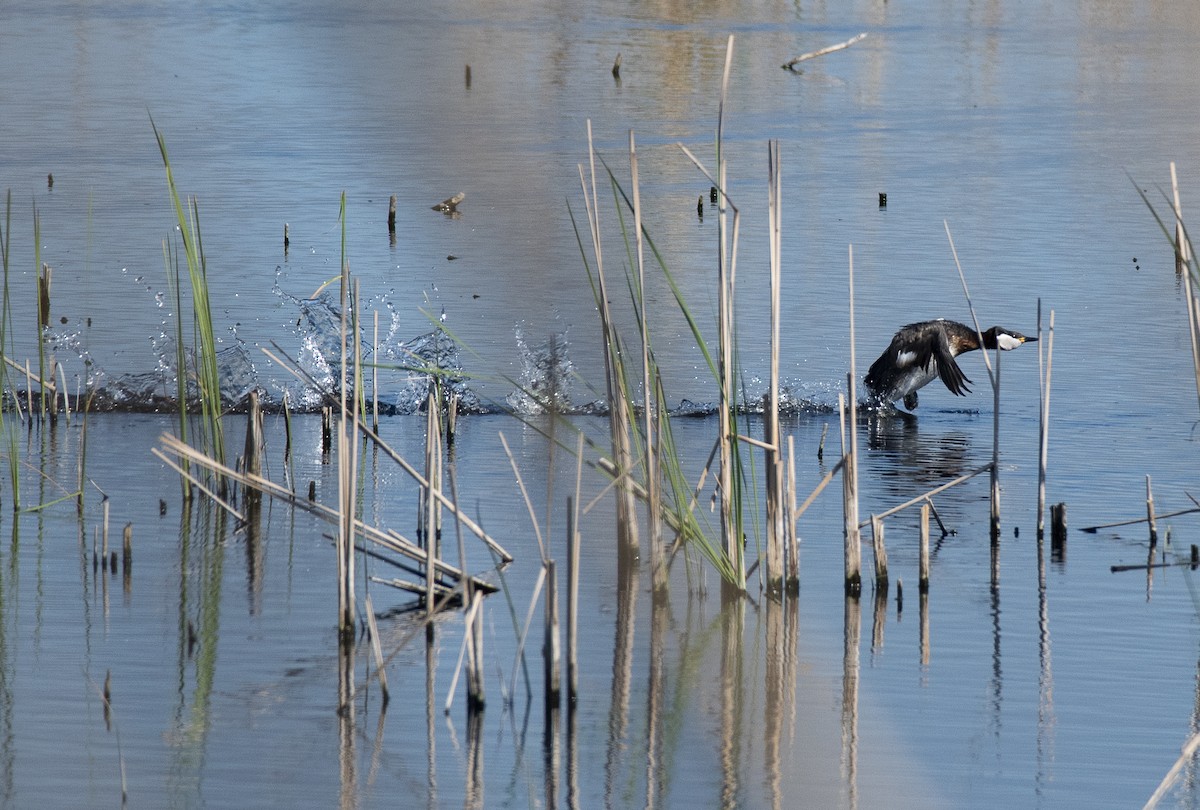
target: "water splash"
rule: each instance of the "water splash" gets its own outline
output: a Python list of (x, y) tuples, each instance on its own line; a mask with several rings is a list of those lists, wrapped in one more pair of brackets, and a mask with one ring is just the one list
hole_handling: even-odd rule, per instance
[(566, 330), (550, 334), (542, 343), (531, 346), (522, 329), (519, 325), (514, 332), (520, 356), (519, 388), (506, 398), (508, 407), (517, 413), (535, 415), (551, 410), (561, 413), (568, 413), (573, 411), (570, 395), (575, 368), (568, 354), (569, 344)]

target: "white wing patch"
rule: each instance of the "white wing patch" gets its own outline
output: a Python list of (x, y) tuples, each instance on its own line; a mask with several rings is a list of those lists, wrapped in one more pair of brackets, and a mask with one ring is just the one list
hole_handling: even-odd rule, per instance
[(918, 356), (915, 352), (906, 350), (898, 352), (896, 360), (897, 366), (900, 368), (906, 368), (912, 365)]

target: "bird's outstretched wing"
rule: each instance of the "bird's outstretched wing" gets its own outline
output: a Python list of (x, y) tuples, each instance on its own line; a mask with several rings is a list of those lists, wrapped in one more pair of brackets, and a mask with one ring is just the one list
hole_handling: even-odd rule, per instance
[(931, 336), (923, 350), (927, 358), (931, 356), (936, 365), (937, 371), (939, 376), (949, 391), (955, 395), (964, 396), (971, 391), (966, 384), (973, 384), (971, 380), (965, 376), (951, 352), (948, 340), (944, 332), (940, 331)]

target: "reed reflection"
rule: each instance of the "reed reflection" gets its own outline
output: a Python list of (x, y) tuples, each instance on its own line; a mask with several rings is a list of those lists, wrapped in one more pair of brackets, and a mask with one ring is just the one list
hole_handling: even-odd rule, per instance
[(783, 752), (785, 743), (794, 742), (796, 721), (797, 663), (799, 626), (798, 599), (786, 597), (783, 601), (767, 600), (764, 606), (766, 629), (766, 683), (763, 719), (764, 781), (771, 807), (779, 810), (784, 806), (783, 785), (784, 769)]
[(859, 599), (854, 596), (846, 596), (844, 603), (844, 635), (841, 718), (842, 746), (841, 758), (843, 782), (846, 790), (845, 805), (853, 810), (857, 807), (858, 696), (860, 668), (861, 609)]

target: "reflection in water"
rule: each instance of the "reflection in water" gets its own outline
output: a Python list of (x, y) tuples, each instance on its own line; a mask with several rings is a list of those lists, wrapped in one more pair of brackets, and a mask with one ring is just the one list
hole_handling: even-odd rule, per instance
[(662, 706), (665, 696), (665, 639), (669, 615), (669, 602), (666, 591), (656, 590), (651, 596), (652, 612), (650, 629), (649, 670), (649, 679), (647, 691), (647, 733), (646, 808), (657, 807), (661, 801), (659, 775), (662, 764), (661, 756), (663, 711)]
[(357, 806), (358, 800), (356, 740), (357, 734), (355, 719), (354, 686), (355, 660), (355, 645), (351, 643), (340, 643), (338, 655), (338, 707), (338, 751), (340, 782), (339, 803), (340, 810), (349, 810)]
[(868, 448), (888, 463), (876, 464), (880, 480), (890, 494), (908, 497), (914, 483), (929, 489), (949, 479), (963, 475), (978, 464), (971, 459), (971, 435), (961, 430), (949, 430), (937, 435), (920, 435), (920, 421), (910, 414), (899, 411), (862, 409), (860, 420), (865, 422)]
[(871, 651), (873, 657), (882, 651), (884, 643), (884, 632), (886, 620), (888, 588), (877, 585), (874, 591), (873, 602), (872, 643)]
[[(215, 682), (221, 606), (223, 558), (227, 537), (227, 513), (206, 500), (194, 507), (189, 499), (181, 502), (179, 537), (179, 608), (177, 622), (177, 658), (178, 686), (174, 720), (172, 777), (173, 785), (182, 797), (190, 796), (199, 782), (204, 759), (211, 717), (212, 692)], [(194, 666), (194, 681), (190, 704), (186, 691), (189, 678), (189, 662)], [(195, 630), (198, 640), (192, 639), (193, 625), (189, 617), (194, 609), (196, 615)]]
[(1046, 562), (1043, 536), (1039, 534), (1037, 541), (1038, 581), (1039, 688), (1039, 698), (1037, 720), (1037, 769), (1035, 777), (1037, 794), (1041, 796), (1045, 785), (1053, 780), (1055, 714), (1054, 703), (1054, 684), (1051, 660), (1051, 650), (1046, 581)]
[(639, 576), (635, 565), (619, 566), (617, 590), (617, 611), (614, 640), (605, 773), (605, 805), (610, 808), (619, 803), (618, 778), (622, 751), (629, 721), (630, 695), (632, 680), (635, 611)]
[(764, 778), (771, 807), (777, 810), (784, 807), (783, 778), (784, 765), (782, 751), (785, 742), (793, 742), (795, 736), (796, 710), (798, 634), (798, 599), (787, 598), (781, 601), (767, 600), (763, 607), (766, 614), (766, 685), (763, 718), (763, 756)]
[(741, 736), (744, 680), (742, 671), (745, 600), (739, 599), (725, 604), (721, 617), (721, 633), (722, 643), (719, 679), (720, 685), (720, 757), (722, 774), (720, 808), (738, 807), (739, 777), (742, 767), (742, 753)]
[(990, 591), (990, 612), (992, 620), (993, 638), (992, 653), (991, 706), (992, 714), (990, 718), (993, 734), (999, 750), (1002, 729), (1001, 716), (1003, 692), (1003, 680), (1001, 662), (1001, 637), (1000, 590), (998, 584), (993, 582)]
[(861, 610), (859, 600), (856, 596), (846, 596), (844, 603), (844, 632), (841, 719), (842, 745), (841, 761), (843, 782), (846, 790), (845, 805), (853, 810), (857, 807), (858, 706), (859, 672), (860, 663), (859, 650), (861, 631)]
[(426, 736), (427, 776), (427, 807), (432, 810), (438, 806), (438, 788), (436, 762), (436, 747), (437, 732), (435, 720), (437, 712), (436, 683), (437, 646), (435, 640), (427, 637), (425, 646)]
[(484, 765), (482, 745), (482, 732), (485, 713), (481, 711), (470, 711), (467, 718), (467, 741), (466, 777), (464, 805), (465, 810), (480, 810), (485, 807), (484, 772)]
[(8, 806), (14, 796), (14, 783), (16, 752), (14, 729), (13, 671), (13, 652), (10, 646), (10, 638), (15, 638), (17, 612), (14, 608), (15, 601), (19, 541), (18, 536), (18, 521), (13, 519), (8, 553), (9, 561), (7, 576), (3, 567), (0, 567), (0, 602), (6, 609), (0, 610), (0, 733), (5, 744), (0, 746), (0, 804)]

